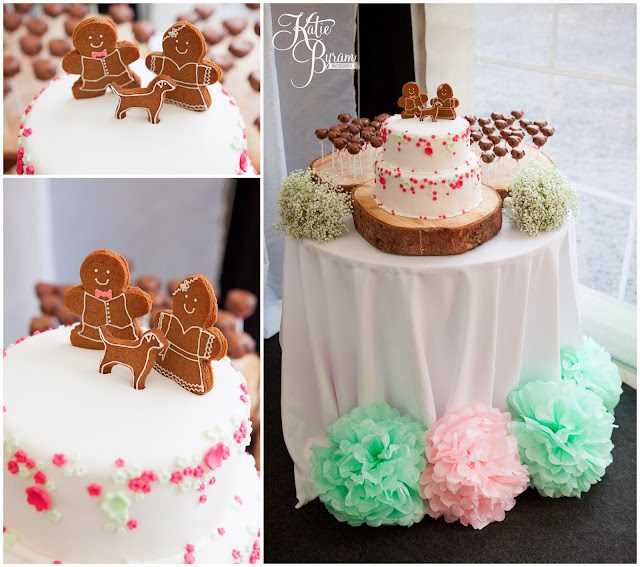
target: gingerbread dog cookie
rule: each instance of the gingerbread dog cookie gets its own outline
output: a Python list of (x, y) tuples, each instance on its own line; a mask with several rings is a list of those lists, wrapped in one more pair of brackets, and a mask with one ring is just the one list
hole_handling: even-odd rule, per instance
[(159, 114), (165, 100), (166, 94), (176, 89), (176, 82), (166, 75), (160, 75), (152, 80), (150, 84), (144, 88), (124, 88), (120, 86), (115, 82), (111, 83), (111, 88), (118, 97), (118, 104), (116, 110), (116, 118), (121, 119), (125, 117), (127, 112), (130, 108), (144, 108), (148, 112), (149, 121), (153, 124), (160, 123)]
[(168, 75), (177, 82), (177, 88), (167, 94), (167, 101), (189, 110), (198, 111), (206, 111), (211, 105), (211, 97), (207, 85), (212, 85), (221, 79), (221, 69), (213, 62), (204, 58), (207, 52), (205, 40), (199, 30), (193, 25), (183, 20), (172, 26), (165, 32), (162, 43), (163, 52), (151, 52), (146, 59), (146, 65), (153, 73)]
[(213, 386), (213, 374), (210, 361), (223, 359), (227, 351), (227, 342), (221, 331), (213, 326), (217, 319), (217, 300), (212, 287), (203, 275), (195, 275), (183, 280), (173, 294), (172, 310), (161, 311), (158, 320), (158, 326), (169, 342), (168, 349), (160, 353), (156, 361), (154, 368), (163, 375), (172, 379), (189, 391), (199, 395), (209, 392)]
[(97, 17), (93, 17), (82, 21), (75, 27), (72, 37), (72, 41), (75, 48), (64, 56), (62, 64), (63, 71), (73, 74), (79, 74), (80, 78), (75, 82), (72, 88), (73, 96), (77, 99), (96, 97), (105, 94), (108, 85), (114, 81), (121, 86), (134, 87), (141, 87), (140, 79), (128, 66), (139, 58), (139, 48), (134, 44), (127, 41), (118, 41), (116, 26), (109, 20)]
[(432, 98), (430, 102), (432, 106), (439, 105), (438, 118), (441, 118), (454, 120), (457, 115), (455, 109), (459, 104), (459, 100), (453, 97), (453, 92), (451, 86), (445, 82), (437, 88), (437, 98)]
[(105, 348), (99, 332), (99, 327), (105, 325), (115, 338), (120, 339), (134, 340), (141, 336), (142, 332), (135, 319), (150, 312), (152, 304), (150, 296), (139, 288), (129, 286), (130, 278), (128, 264), (122, 256), (110, 250), (96, 250), (88, 255), (83, 262), (80, 269), (81, 284), (70, 289), (64, 296), (64, 303), (70, 311), (82, 317), (81, 322), (71, 330), (71, 344), (78, 347), (99, 350)]
[(146, 332), (137, 340), (117, 339), (112, 335), (107, 326), (101, 326), (99, 330), (100, 336), (105, 346), (105, 352), (99, 367), (100, 373), (106, 374), (111, 373), (112, 368), (119, 364), (126, 366), (131, 369), (133, 380), (133, 387), (140, 390), (145, 388), (146, 378), (153, 367), (158, 353), (168, 347), (168, 342), (161, 330), (153, 329)]

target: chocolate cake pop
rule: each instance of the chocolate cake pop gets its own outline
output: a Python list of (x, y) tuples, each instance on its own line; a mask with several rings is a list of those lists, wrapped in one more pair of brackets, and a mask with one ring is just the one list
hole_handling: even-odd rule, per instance
[(525, 132), (522, 130), (518, 128), (512, 128), (511, 131), (511, 135), (514, 135), (520, 138), (521, 142), (523, 140), (525, 136)]
[(353, 123), (348, 126), (348, 130), (351, 134), (355, 135), (359, 133), (361, 130), (360, 126), (357, 124)]
[(191, 24), (195, 24), (200, 21), (200, 17), (198, 13), (194, 10), (186, 12), (179, 14), (176, 18), (176, 22), (185, 21)]
[(478, 142), (482, 139), (483, 135), (481, 131), (477, 130), (476, 131), (472, 131), (470, 134), (470, 136), (473, 141), (474, 142)]
[[(136, 286), (148, 293), (152, 292), (152, 291), (156, 292), (160, 289), (161, 285), (160, 279), (153, 275), (144, 275), (139, 277), (137, 281)], [(175, 291), (175, 287), (171, 292)]]
[(201, 19), (205, 20), (209, 18), (213, 15), (215, 11), (215, 6), (208, 4), (203, 4), (197, 5), (194, 9)]
[(44, 295), (40, 300), (40, 306), (41, 312), (45, 315), (49, 315), (54, 316), (59, 306), (62, 304), (63, 300), (59, 295), (51, 293), (53, 294)]
[(376, 120), (374, 120), (370, 122), (370, 126), (376, 130), (378, 130), (381, 128), (382, 124), (382, 123)]
[(256, 35), (260, 36), (261, 27), (260, 22), (259, 20), (255, 22), (254, 27), (254, 31), (256, 34)]
[(239, 58), (244, 57), (250, 53), (254, 46), (253, 42), (243, 38), (235, 38), (230, 44), (228, 50), (235, 56)]
[(487, 151), (492, 149), (494, 144), (490, 141), (486, 139), (481, 139), (478, 143), (479, 146), (482, 151)]
[(371, 121), (367, 118), (365, 117), (360, 118), (360, 120), (363, 127), (365, 127), (369, 126)]
[(383, 142), (382, 143), (382, 138), (378, 136), (375, 136), (371, 138), (371, 142), (370, 142), (372, 147), (377, 148), (381, 147)]
[(513, 116), (506, 116), (504, 118), (508, 125), (508, 126), (512, 126), (514, 124), (515, 120)]
[(62, 325), (70, 325), (80, 321), (81, 317), (72, 312), (62, 303), (58, 308), (56, 312), (56, 316)]
[(315, 131), (315, 135), (318, 139), (322, 140), (327, 138), (329, 133), (330, 132), (326, 129), (316, 129)]
[(544, 120), (536, 120), (538, 121), (534, 121), (534, 125), (538, 126), (541, 129), (549, 124)]
[(364, 130), (361, 132), (361, 136), (366, 142), (370, 142), (373, 136), (374, 135), (372, 131), (368, 130)]
[(248, 318), (254, 314), (257, 306), (257, 299), (256, 295), (246, 290), (237, 289), (233, 289), (228, 291), (225, 299), (224, 308), (232, 313), (237, 317), (244, 319)]
[(539, 148), (545, 145), (545, 144), (547, 140), (546, 136), (542, 133), (539, 133), (532, 137), (532, 142)]
[(228, 347), (227, 355), (233, 359), (238, 359), (256, 350), (256, 344), (254, 339), (246, 332), (235, 332), (229, 335), (226, 335)]
[(464, 117), (470, 125), (471, 126), (475, 124), (477, 120), (477, 118), (473, 115), (466, 115)]
[(150, 21), (143, 20), (132, 23), (132, 31), (137, 42), (142, 43), (148, 43), (148, 42), (155, 32), (155, 29), (153, 25)]
[(525, 155), (525, 151), (524, 150), (512, 149), (511, 151), (511, 155), (513, 159), (518, 160), (522, 159)]
[(482, 130), (483, 134), (487, 135), (491, 134), (495, 131), (495, 127), (493, 125), (489, 124), (483, 126)]
[(135, 13), (132, 7), (127, 4), (113, 4), (109, 6), (108, 12), (109, 16), (113, 19), (116, 24), (120, 24), (133, 21), (135, 17)]
[(500, 135), (501, 134), (493, 133), (487, 136), (487, 137), (494, 145), (500, 143), (500, 142), (502, 139)]
[(510, 147), (514, 148), (518, 146), (520, 144), (520, 140), (519, 136), (511, 135), (506, 140)]
[(531, 126), (531, 121), (524, 119), (523, 119), (519, 121), (519, 126), (526, 129), (530, 124)]
[(3, 57), (3, 76), (6, 78), (10, 78), (14, 76), (19, 73), (20, 69), (20, 63), (18, 59), (12, 55), (4, 54)]
[(540, 127), (534, 124), (532, 124), (527, 127), (526, 126), (526, 131), (529, 135), (533, 136), (539, 133), (540, 131)]
[(13, 5), (15, 10), (20, 13), (23, 14), (29, 14), (33, 7), (33, 4), (29, 3), (17, 3)]
[(494, 122), (495, 127), (499, 130), (501, 131), (508, 127), (508, 123), (503, 119), (499, 119)]
[(48, 29), (48, 25), (44, 19), (40, 18), (33, 18), (28, 21), (27, 26), (28, 31), (33, 34), (38, 36), (42, 36), (46, 33)]
[(49, 59), (45, 59), (39, 58), (33, 62), (33, 67), (35, 76), (38, 80), (47, 81), (52, 80), (56, 75), (57, 71), (57, 67), (55, 63)]
[(520, 120), (524, 115), (524, 111), (521, 110), (521, 109), (511, 110), (511, 116), (516, 120)]
[(29, 331), (30, 335), (32, 335), (37, 331), (41, 333), (49, 329), (58, 328), (58, 323), (52, 316), (43, 316), (35, 317), (31, 319)]
[(30, 35), (23, 36), (20, 40), (20, 46), (23, 52), (28, 55), (35, 55), (39, 53), (42, 49), (42, 42), (38, 36), (30, 34)]
[(506, 156), (509, 151), (507, 147), (504, 142), (495, 145), (493, 149), (494, 152), (496, 156), (501, 157), (502, 157)]
[(207, 44), (212, 45), (216, 45), (229, 35), (229, 32), (223, 27), (209, 27), (203, 30), (202, 29), (202, 34)]
[(54, 18), (58, 16), (64, 12), (65, 8), (64, 4), (54, 3), (49, 4), (48, 2), (43, 5), (44, 13), (48, 16)]
[(69, 37), (72, 37), (73, 33), (73, 32), (78, 24), (82, 21), (82, 18), (72, 17), (66, 20), (64, 24), (65, 32)]
[(220, 67), (222, 71), (226, 72), (233, 68), (235, 63), (234, 58), (231, 54), (227, 52), (222, 52), (224, 53), (211, 54), (210, 58), (214, 63)]
[(487, 125), (488, 124), (490, 124), (491, 120), (490, 118), (478, 118), (478, 123), (480, 127), (483, 127)]
[(495, 160), (495, 155), (492, 151), (482, 152), (481, 157), (482, 161), (486, 164), (490, 164), (491, 163)]
[(79, 18), (81, 19), (86, 17), (89, 13), (89, 7), (85, 4), (71, 4), (68, 8), (68, 14), (74, 18)]
[(350, 122), (351, 120), (351, 116), (347, 113), (341, 113), (338, 117), (339, 122), (346, 124)]
[(223, 25), (228, 31), (232, 35), (239, 35), (246, 28), (247, 24), (247, 18), (239, 16), (235, 16), (227, 19), (223, 21)]
[(14, 31), (19, 28), (22, 23), (22, 17), (19, 13), (14, 11), (15, 12), (6, 12), (3, 14), (4, 18), (3, 23), (5, 29), (10, 32)]
[(327, 135), (327, 139), (332, 142), (338, 137), (340, 133), (338, 131), (334, 130), (329, 130), (328, 134)]
[(555, 130), (552, 126), (546, 125), (541, 129), (542, 134), (547, 137), (551, 137), (555, 134)]
[(35, 292), (38, 298), (41, 298), (47, 295), (54, 294), (58, 294), (58, 287), (54, 285), (49, 283), (40, 282), (35, 285)]
[(492, 114), (491, 112), (491, 117), (494, 122), (494, 123), (498, 120), (503, 120), (503, 116), (501, 113), (493, 112)]
[(50, 54), (56, 57), (64, 57), (64, 55), (73, 49), (73, 44), (69, 39), (65, 38), (54, 38), (49, 41), (49, 50)]
[(340, 151), (347, 147), (347, 140), (341, 137), (336, 137), (332, 142), (335, 148), (339, 150)]

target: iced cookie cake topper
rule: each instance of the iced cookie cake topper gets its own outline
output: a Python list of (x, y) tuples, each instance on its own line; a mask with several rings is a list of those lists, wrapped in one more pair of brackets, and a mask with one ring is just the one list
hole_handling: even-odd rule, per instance
[(105, 94), (108, 85), (114, 82), (124, 87), (141, 87), (140, 79), (128, 66), (139, 58), (139, 49), (134, 43), (126, 41), (118, 41), (118, 35), (115, 25), (108, 19), (97, 17), (92, 17), (82, 21), (75, 27), (72, 37), (74, 49), (65, 55), (62, 62), (62, 67), (67, 73), (81, 75), (72, 88), (73, 96), (77, 99), (96, 97)]
[(428, 100), (428, 95), (425, 93), (421, 93), (418, 84), (414, 82), (408, 82), (403, 86), (402, 95), (398, 100), (398, 105), (402, 108), (401, 117), (404, 119), (410, 119), (416, 117), (422, 121), (425, 117), (430, 116), (432, 121), (436, 121), (439, 109), (439, 105), (433, 105), (429, 108), (425, 106)]
[(430, 104), (433, 106), (438, 106), (438, 118), (454, 120), (457, 117), (455, 109), (459, 104), (458, 99), (454, 98), (452, 87), (446, 83), (442, 83), (437, 90), (437, 96), (431, 99)]
[(176, 89), (177, 83), (167, 75), (160, 75), (153, 79), (147, 87), (143, 88), (124, 88), (120, 86), (115, 82), (110, 84), (111, 88), (118, 98), (118, 102), (115, 114), (117, 119), (121, 119), (125, 117), (129, 109), (134, 108), (142, 108), (147, 111), (149, 120), (152, 124), (160, 123), (159, 114), (165, 101), (167, 93)]
[(71, 330), (71, 344), (77, 347), (100, 350), (104, 348), (99, 328), (104, 325), (116, 339), (137, 340), (143, 333), (135, 319), (145, 315), (151, 310), (152, 302), (150, 296), (141, 289), (129, 285), (130, 281), (129, 268), (124, 257), (110, 250), (102, 249), (93, 252), (86, 257), (81, 266), (80, 273), (81, 284), (70, 289), (64, 296), (64, 303), (69, 310), (81, 317), (81, 322)]
[(164, 34), (162, 44), (162, 52), (152, 52), (146, 58), (145, 64), (153, 73), (167, 75), (175, 81), (177, 86), (174, 90), (167, 92), (166, 98), (168, 102), (175, 104), (189, 110), (198, 111), (206, 111), (211, 105), (211, 96), (207, 86), (214, 84), (220, 80), (222, 73), (219, 67), (211, 61), (204, 58), (207, 52), (206, 43), (200, 31), (193, 25), (185, 21), (180, 21), (169, 28)]
[(154, 368), (163, 375), (174, 380), (181, 386), (189, 391), (199, 395), (209, 392), (213, 386), (213, 374), (210, 361), (223, 359), (227, 351), (227, 342), (221, 331), (213, 326), (217, 319), (217, 300), (211, 285), (205, 277), (199, 274), (183, 279), (173, 294), (172, 309), (161, 311), (158, 320), (158, 327), (164, 334), (169, 344), (168, 348), (158, 355)]

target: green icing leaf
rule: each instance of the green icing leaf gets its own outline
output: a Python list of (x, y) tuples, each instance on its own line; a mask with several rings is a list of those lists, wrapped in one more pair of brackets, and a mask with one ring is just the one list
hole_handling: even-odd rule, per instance
[(118, 468), (114, 473), (112, 476), (113, 481), (117, 484), (125, 484), (127, 480), (127, 474), (125, 470), (121, 468)]
[(16, 544), (19, 540), (18, 536), (16, 534), (10, 533), (6, 533), (5, 531), (4, 538), (4, 544), (9, 547), (11, 547)]
[(143, 471), (142, 472), (142, 467), (141, 467), (137, 465), (132, 465), (126, 468), (126, 470), (127, 474), (129, 478), (136, 478), (140, 477)]
[(57, 522), (61, 519), (62, 515), (62, 514), (59, 510), (54, 508), (54, 509), (49, 510), (47, 513), (48, 518), (53, 522)]

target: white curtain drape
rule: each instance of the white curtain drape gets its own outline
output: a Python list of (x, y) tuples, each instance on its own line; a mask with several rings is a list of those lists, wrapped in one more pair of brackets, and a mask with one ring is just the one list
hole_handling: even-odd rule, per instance
[(282, 15), (304, 13), (304, 18), (316, 12), (320, 19), (331, 19), (336, 21), (330, 33), (323, 38), (327, 52), (354, 54), (356, 34), (356, 4), (266, 4), (264, 8), (264, 73), (265, 77), (263, 130), (264, 142), (264, 172), (265, 282), (264, 323), (265, 339), (279, 332), (281, 312), (282, 263), (285, 238), (272, 231), (271, 226), (279, 221), (277, 201), (281, 179), (293, 170), (306, 168), (321, 153), (320, 144), (314, 134), (315, 129), (336, 124), (338, 113), (347, 112), (356, 117), (354, 70), (328, 70), (321, 74), (316, 74), (308, 86), (298, 89), (291, 83), (304, 84), (309, 71), (308, 66), (298, 63), (293, 59), (291, 51), (274, 49), (271, 39), (283, 27), (278, 23), (289, 19)]

